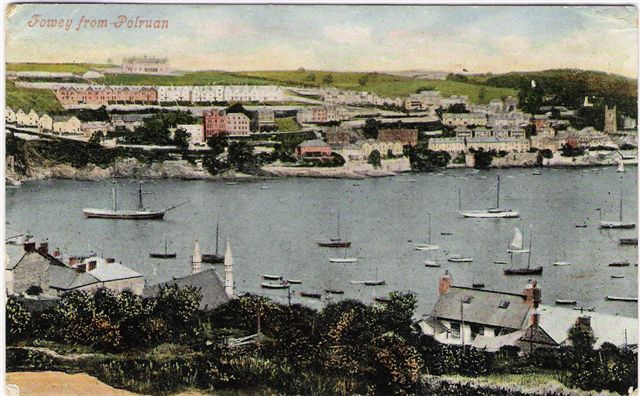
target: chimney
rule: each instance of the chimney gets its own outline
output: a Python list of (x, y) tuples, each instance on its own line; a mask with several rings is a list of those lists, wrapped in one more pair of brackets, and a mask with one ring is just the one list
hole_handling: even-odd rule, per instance
[(590, 322), (590, 317), (588, 316), (579, 316), (576, 321), (576, 325), (583, 325), (589, 327), (591, 327)]
[(36, 246), (35, 242), (31, 241), (25, 241), (23, 245), (25, 252), (35, 252), (36, 250)]
[(56, 248), (53, 253), (53, 256), (56, 258), (61, 258), (62, 255), (60, 249), (58, 248)]
[(225, 281), (224, 283), (225, 291), (228, 297), (233, 297), (234, 293), (233, 267), (233, 259), (229, 240), (227, 241), (225, 254), (224, 257), (224, 269)]
[(444, 275), (440, 277), (438, 285), (438, 290), (439, 294), (446, 294), (452, 285), (452, 277), (449, 272), (450, 271), (446, 270)]
[(86, 266), (86, 272), (92, 271), (92, 270), (96, 268), (97, 264), (97, 262), (96, 260), (92, 260), (88, 262)]
[(49, 255), (48, 254), (48, 242), (45, 241), (40, 244), (37, 250), (38, 250), (38, 252), (45, 256)]
[(108, 258), (104, 261), (106, 261), (106, 263), (111, 264), (111, 263), (115, 263), (115, 259), (113, 258)]
[(540, 316), (540, 312), (536, 309), (535, 309), (531, 311), (530, 323), (532, 327), (538, 327), (539, 325)]
[(529, 307), (537, 309), (541, 302), (541, 289), (537, 285), (537, 280), (529, 280), (527, 286), (523, 292), (524, 298), (525, 298), (523, 302), (529, 306)]
[(196, 239), (194, 244), (194, 248), (192, 260), (192, 274), (200, 273), (201, 269), (201, 265), (202, 259), (200, 252), (199, 244), (197, 239)]

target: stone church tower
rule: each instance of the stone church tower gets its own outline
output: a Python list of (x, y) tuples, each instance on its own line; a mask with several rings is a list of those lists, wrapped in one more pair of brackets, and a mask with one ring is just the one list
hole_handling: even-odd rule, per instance
[(617, 118), (616, 105), (611, 108), (605, 105), (604, 124), (604, 132), (608, 134), (613, 134), (617, 133)]

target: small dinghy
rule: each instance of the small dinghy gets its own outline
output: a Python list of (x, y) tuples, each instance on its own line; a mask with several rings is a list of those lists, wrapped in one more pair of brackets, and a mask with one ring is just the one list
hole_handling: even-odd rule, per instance
[(294, 279), (287, 279), (286, 282), (290, 284), (302, 284), (302, 280)]
[(261, 277), (262, 279), (269, 280), (282, 280), (283, 277), (278, 275), (276, 275), (262, 274)]
[(317, 299), (321, 299), (321, 295), (320, 293), (310, 292), (306, 292), (302, 291), (299, 293), (301, 297), (304, 297)]
[(614, 301), (634, 302), (637, 302), (639, 298), (635, 297), (630, 297), (610, 296), (606, 296), (605, 300)]
[(495, 264), (504, 265), (508, 264), (508, 262), (503, 260), (494, 260), (493, 263)]
[(441, 232), (440, 235), (445, 236), (449, 236), (454, 235), (450, 232)]
[(267, 289), (286, 289), (290, 288), (290, 285), (289, 284), (285, 282), (282, 282), (277, 284), (271, 283), (261, 283), (261, 287)]
[(623, 261), (609, 263), (609, 267), (626, 267), (630, 266), (630, 265), (629, 261), (625, 260)]
[(345, 293), (344, 290), (336, 289), (325, 289), (325, 293), (330, 294), (343, 294)]
[(582, 311), (592, 312), (595, 311), (595, 307), (572, 307), (573, 310)]
[(329, 258), (329, 262), (334, 263), (350, 263), (357, 262), (358, 260), (358, 259), (354, 257), (350, 258), (349, 257), (345, 257), (343, 258)]
[(377, 296), (379, 297), (374, 297), (374, 300), (377, 302), (387, 303), (391, 301), (392, 300), (388, 297), (382, 296)]
[(446, 259), (450, 262), (462, 263), (467, 262), (472, 262), (474, 258), (470, 257), (466, 257), (459, 255), (454, 255), (447, 258), (449, 259)]
[(556, 299), (555, 302), (559, 305), (574, 305), (578, 302), (576, 300), (570, 299)]
[(485, 288), (485, 284), (483, 283), (472, 283), (472, 288), (476, 289), (480, 289)]
[(570, 262), (562, 261), (557, 261), (552, 264), (555, 266), (568, 266), (572, 264)]
[(351, 279), (350, 284), (364, 284), (365, 282), (366, 281), (356, 280), (352, 280)]
[(638, 238), (620, 238), (619, 240), (619, 244), (622, 245), (638, 245)]
[(580, 224), (575, 224), (575, 227), (578, 228), (586, 228), (589, 226), (585, 223), (578, 223)]
[(364, 283), (364, 285), (369, 286), (379, 286), (386, 285), (386, 281), (384, 280), (365, 280)]
[(425, 267), (440, 267), (441, 265), (434, 260), (426, 260), (424, 261)]
[(614, 279), (621, 279), (625, 277), (624, 275), (611, 275), (611, 278)]

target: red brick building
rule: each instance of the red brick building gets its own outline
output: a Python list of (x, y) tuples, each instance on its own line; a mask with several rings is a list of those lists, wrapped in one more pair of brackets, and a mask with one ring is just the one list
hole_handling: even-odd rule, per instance
[(212, 109), (208, 111), (203, 112), (204, 138), (206, 139), (210, 137), (219, 135), (227, 133), (227, 119), (225, 110)]
[(81, 104), (94, 105), (106, 105), (112, 102), (157, 102), (157, 92), (155, 88), (143, 87), (136, 88), (122, 87), (114, 87), (106, 86), (104, 87), (86, 87), (88, 88), (61, 87), (57, 88), (54, 92), (58, 100), (64, 107)]
[(303, 142), (296, 147), (296, 153), (299, 158), (304, 157), (327, 157), (331, 155), (332, 151), (331, 146), (325, 142), (316, 138), (315, 140), (308, 140)]

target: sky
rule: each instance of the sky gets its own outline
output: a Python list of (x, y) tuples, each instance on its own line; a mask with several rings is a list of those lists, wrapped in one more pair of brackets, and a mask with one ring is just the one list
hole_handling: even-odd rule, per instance
[[(202, 70), (209, 69), (233, 71), (306, 69), (344, 71), (397, 71), (414, 69), (455, 72), (465, 69), (472, 73), (539, 70), (554, 68), (575, 68), (604, 71), (637, 78), (638, 44), (636, 8), (628, 6), (418, 6), (222, 5), (41, 4), (12, 5), (8, 12), (5, 53), (8, 62), (66, 62), (119, 63), (123, 57), (137, 55), (168, 57), (171, 67), (180, 70)], [(163, 29), (116, 27), (121, 15), (134, 22), (137, 17), (147, 20), (166, 20), (168, 27)], [(107, 27), (78, 25), (81, 19), (106, 19)], [(40, 26), (41, 20), (63, 19), (60, 27)]]

